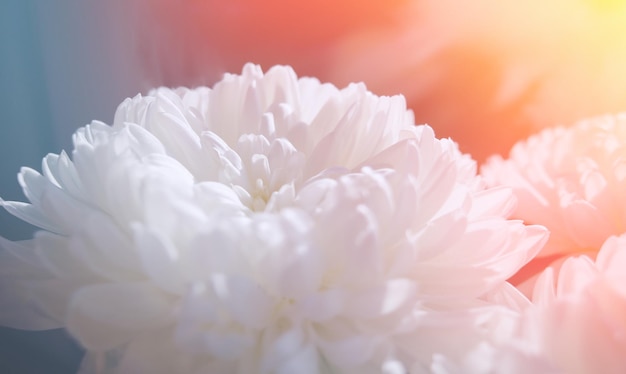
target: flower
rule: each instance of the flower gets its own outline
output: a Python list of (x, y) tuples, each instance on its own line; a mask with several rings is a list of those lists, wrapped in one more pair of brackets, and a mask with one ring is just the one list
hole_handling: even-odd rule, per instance
[(512, 282), (533, 300), (533, 305), (524, 311), (522, 321), (513, 335), (522, 346), (533, 347), (532, 354), (558, 370), (566, 373), (622, 372), (626, 370), (623, 359), (626, 348), (626, 325), (623, 318), (626, 304), (623, 270), (626, 265), (626, 192), (626, 114), (619, 114), (583, 120), (569, 128), (561, 127), (547, 129), (514, 146), (507, 160), (495, 155), (483, 166), (482, 173), (488, 186), (511, 186), (518, 198), (518, 205), (512, 216), (528, 223), (545, 225), (551, 231), (550, 238), (536, 259), (512, 278)]
[(2, 284), (12, 284), (0, 296), (7, 309), (0, 314), (0, 322), (23, 328), (65, 327), (89, 352), (82, 366), (86, 372), (106, 369), (121, 373), (257, 372), (262, 373), (375, 372), (415, 368), (416, 373), (443, 362), (478, 372), (485, 362), (470, 351), (497, 339), (486, 326), (519, 300), (506, 280), (539, 251), (547, 236), (544, 228), (506, 219), (516, 202), (508, 188), (485, 189), (473, 160), (461, 153), (450, 139), (437, 139), (429, 126), (416, 126), (401, 96), (377, 97), (357, 83), (340, 90), (311, 78), (298, 79), (290, 67), (274, 67), (264, 74), (258, 66), (246, 65), (241, 75), (227, 75), (212, 88), (157, 89), (148, 95), (127, 99), (118, 107), (112, 127), (97, 121), (75, 132), (72, 158), (65, 153), (44, 157), (41, 174), (25, 167), (18, 176), (29, 203), (3, 201), (3, 207), (16, 216), (43, 229), (30, 241), (15, 243), (3, 239)]
[(623, 358), (626, 351), (626, 289), (624, 280), (624, 268), (626, 264), (626, 235), (609, 237), (600, 249), (595, 260), (586, 255), (572, 256), (564, 261), (557, 274), (550, 268), (543, 272), (535, 285), (533, 299), (535, 304), (525, 312), (523, 332), (525, 344), (535, 346), (535, 353), (561, 372), (572, 373), (593, 373), (597, 372), (620, 373), (626, 371), (626, 364)]
[(550, 229), (550, 239), (531, 266), (517, 276), (520, 281), (537, 273), (552, 262), (556, 266), (569, 256), (586, 253), (593, 258), (608, 237), (626, 232), (626, 138), (626, 115), (620, 114), (613, 116), (603, 116), (581, 121), (570, 128), (560, 127), (547, 129), (514, 146), (508, 159), (497, 156), (492, 157), (481, 171), (488, 185), (513, 187), (519, 202), (512, 216), (528, 223), (543, 225)]

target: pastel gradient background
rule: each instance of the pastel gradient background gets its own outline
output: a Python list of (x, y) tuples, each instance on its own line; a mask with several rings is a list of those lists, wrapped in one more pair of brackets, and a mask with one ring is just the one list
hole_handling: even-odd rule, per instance
[[(62, 149), (71, 149), (71, 134), (79, 127), (95, 119), (111, 122), (116, 107), (123, 98), (147, 89), (138, 76), (139, 64), (133, 49), (133, 32), (128, 26), (130, 13), (122, 11), (122, 1), (111, 2), (71, 0), (50, 1), (42, 0), (3, 0), (0, 5), (0, 196), (7, 200), (24, 200), (15, 176), (22, 165), (40, 170), (42, 157), (51, 152), (57, 153)], [(0, 327), (0, 373), (75, 373), (82, 356), (82, 350), (61, 331), (25, 332)], [(32, 234), (33, 228), (12, 217), (2, 210), (0, 214), (0, 235), (12, 239), (26, 239)]]
[[(546, 126), (569, 123), (582, 117), (626, 110), (626, 7), (622, 1), (556, 0), (547, 4), (541, 1), (385, 0), (372, 1), (344, 0), (297, 1), (289, 0), (185, 0), (131, 0), (95, 1), (73, 0), (3, 0), (0, 4), (0, 196), (8, 201), (24, 199), (15, 177), (21, 165), (39, 169), (43, 155), (71, 148), (71, 133), (96, 118), (110, 124), (115, 108), (123, 99), (158, 85), (170, 86), (212, 84), (225, 72), (239, 72), (246, 61), (258, 62), (265, 69), (275, 64), (292, 64), (299, 75), (313, 75), (341, 86), (353, 81), (364, 81), (376, 94), (405, 94), (418, 123), (430, 123), (440, 137), (453, 137), (463, 149), (481, 161), (494, 152), (505, 153), (514, 142)], [(22, 332), (0, 329), (0, 372), (35, 373), (73, 373), (79, 362), (83, 351), (61, 332)], [(27, 239), (34, 230), (0, 210), (0, 235), (12, 239)]]

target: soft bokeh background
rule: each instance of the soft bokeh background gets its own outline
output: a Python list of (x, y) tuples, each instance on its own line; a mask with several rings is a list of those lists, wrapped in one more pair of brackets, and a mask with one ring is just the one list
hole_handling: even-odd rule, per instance
[[(260, 63), (265, 70), (275, 64), (292, 64), (300, 75), (313, 75), (341, 86), (351, 81), (364, 81), (376, 94), (405, 94), (418, 122), (431, 124), (440, 137), (449, 136), (480, 161), (495, 152), (505, 153), (515, 141), (545, 126), (570, 123), (581, 117), (626, 110), (626, 6), (622, 0), (554, 0), (550, 2), (506, 0), (377, 0), (365, 2), (357, 0), (229, 0), (55, 0), (2, 0), (0, 6), (0, 197), (10, 200), (24, 199), (15, 177), (21, 165), (40, 169), (41, 158), (49, 153), (71, 148), (71, 132), (94, 119), (111, 122), (115, 108), (124, 98), (158, 85), (191, 86), (214, 83), (225, 72), (239, 72), (246, 61)], [(82, 352), (63, 332), (20, 332), (2, 328), (0, 332), (0, 373), (74, 373)], [(34, 229), (0, 211), (0, 235), (12, 239), (26, 239)]]
[[(71, 149), (71, 134), (79, 127), (95, 119), (110, 122), (116, 107), (124, 98), (145, 90), (147, 86), (138, 73), (139, 68), (130, 14), (121, 9), (133, 10), (130, 3), (123, 6), (111, 4), (124, 2), (106, 2), (71, 0), (50, 1), (38, 0), (3, 0), (0, 4), (0, 119), (0, 196), (6, 200), (23, 198), (15, 176), (21, 166), (29, 166), (40, 170), (41, 158), (51, 151), (57, 153), (62, 149)], [(27, 239), (31, 230), (1, 210), (0, 217), (0, 234), (11, 239)]]
[(223, 71), (238, 71), (246, 60), (261, 63), (265, 69), (275, 63), (291, 64), (302, 75), (313, 75), (342, 87), (351, 81), (363, 81), (377, 94), (404, 94), (418, 122), (432, 125), (439, 137), (452, 137), (468, 153), (481, 162), (494, 153), (506, 153), (515, 141), (548, 126), (567, 124), (584, 117), (624, 110), (626, 106), (626, 70), (626, 0), (472, 0), (442, 0), (304, 1), (272, 0), (262, 3), (252, 0), (205, 0), (181, 2), (169, 0), (135, 0), (144, 4), (145, 16), (141, 25), (142, 63), (149, 75), (169, 84), (213, 83)]
[[(40, 0), (1, 0), (0, 8), (0, 197), (7, 200), (24, 200), (15, 176), (21, 166), (29, 166), (40, 170), (41, 159), (48, 153), (70, 148), (72, 131), (94, 119), (110, 122), (116, 107), (122, 99), (145, 89), (147, 85), (137, 73), (139, 68), (137, 54), (133, 53), (134, 45), (130, 5), (122, 1)], [(75, 373), (82, 355), (81, 349), (61, 331), (25, 332), (0, 327), (0, 373)], [(33, 229), (0, 210), (0, 235), (12, 239), (27, 239), (32, 233)], [(122, 12), (121, 8), (127, 8), (130, 12)]]

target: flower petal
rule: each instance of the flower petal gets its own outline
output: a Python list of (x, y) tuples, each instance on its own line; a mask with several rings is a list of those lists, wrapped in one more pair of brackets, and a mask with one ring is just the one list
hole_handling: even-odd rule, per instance
[(99, 351), (111, 349), (129, 341), (139, 332), (146, 330), (162, 328), (172, 321), (173, 311), (171, 306), (166, 297), (153, 286), (148, 283), (128, 283), (124, 284), (102, 283), (83, 287), (75, 293), (69, 305), (67, 320), (67, 328), (81, 343), (86, 349)]

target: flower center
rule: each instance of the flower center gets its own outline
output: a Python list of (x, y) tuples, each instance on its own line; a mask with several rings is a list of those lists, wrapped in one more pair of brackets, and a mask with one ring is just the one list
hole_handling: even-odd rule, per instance
[(271, 195), (271, 193), (268, 189), (263, 179), (257, 178), (253, 190), (250, 194), (251, 196), (251, 202), (249, 208), (254, 211), (264, 211)]
[(296, 149), (287, 139), (279, 138), (269, 140), (263, 135), (246, 134), (240, 138), (236, 151), (241, 161), (241, 170), (236, 180), (232, 181), (234, 188), (243, 204), (253, 211), (259, 212), (277, 208), (282, 204), (290, 200), (289, 197), (293, 195), (294, 183), (300, 179), (305, 161), (304, 155)]

